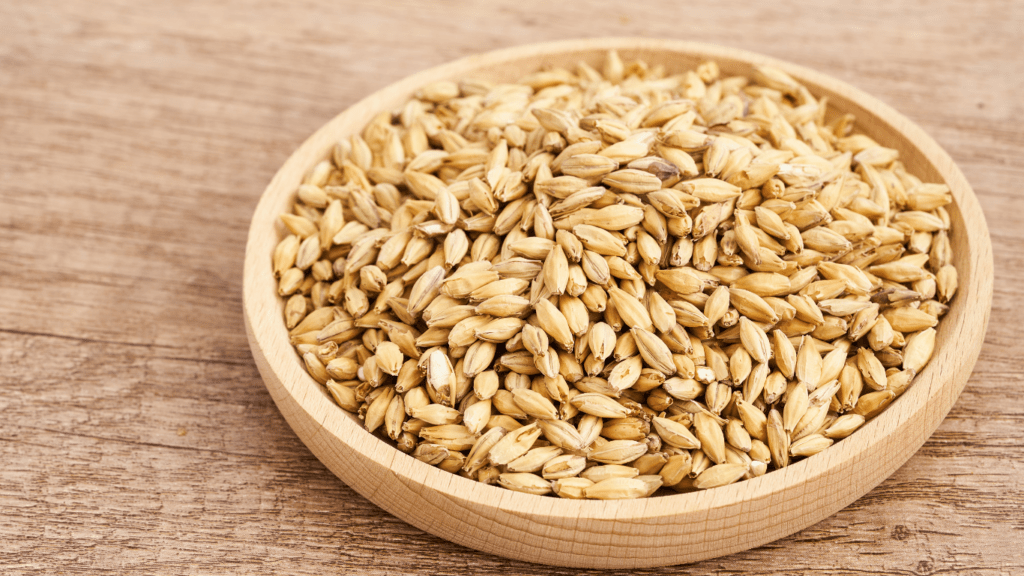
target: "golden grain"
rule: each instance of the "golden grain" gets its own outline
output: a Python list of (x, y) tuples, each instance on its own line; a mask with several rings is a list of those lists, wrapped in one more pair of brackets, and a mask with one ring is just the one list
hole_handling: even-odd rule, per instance
[(618, 499), (650, 496), (664, 485), (676, 490), (707, 489), (758, 476), (819, 452), (858, 429), (906, 390), (935, 353), (937, 326), (959, 286), (949, 236), (950, 189), (906, 174), (896, 151), (850, 131), (849, 121), (824, 126), (824, 104), (782, 70), (758, 66), (751, 79), (721, 78), (717, 65), (708, 62), (686, 76), (669, 76), (611, 54), (600, 69), (544, 70), (522, 78), (519, 85), (440, 81), (421, 88), (396, 126), (385, 113), (342, 142), (299, 183), (270, 262), (289, 336), (309, 374), (369, 429), (425, 463), (512, 490), (570, 498)]

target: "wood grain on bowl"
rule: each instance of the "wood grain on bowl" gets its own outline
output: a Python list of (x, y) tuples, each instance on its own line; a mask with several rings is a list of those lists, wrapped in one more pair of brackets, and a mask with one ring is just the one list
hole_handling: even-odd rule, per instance
[[(992, 293), (991, 248), (984, 219), (968, 184), (945, 152), (911, 122), (867, 95), (819, 73), (749, 53), (692, 43), (625, 39), (564, 42), (511, 49), (468, 58), (412, 76), (368, 97), (337, 117), (306, 141), (275, 176), (256, 210), (250, 231), (245, 270), (245, 316), (253, 355), (270, 392), (298, 436), (340, 478), (379, 506), (419, 527), (460, 544), (513, 558), (563, 565), (597, 567), (639, 567), (687, 562), (747, 549), (794, 532), (837, 511), (882, 481), (918, 449), (955, 402), (977, 357), (988, 316)], [(402, 454), (364, 431), (352, 416), (340, 410), (306, 372), (289, 345), (269, 258), (279, 236), (275, 223), (277, 215), (288, 210), (295, 189), (308, 169), (326, 156), (337, 139), (360, 130), (375, 112), (397, 108), (419, 87), (434, 80), (476, 77), (510, 82), (544, 65), (572, 65), (581, 59), (596, 65), (612, 47), (626, 59), (637, 58), (675, 70), (691, 69), (706, 58), (716, 60), (726, 74), (750, 74), (752, 63), (773, 64), (807, 85), (816, 96), (827, 96), (833, 113), (854, 113), (860, 130), (883, 145), (899, 150), (908, 171), (927, 181), (947, 183), (957, 204), (950, 209), (954, 263), (960, 275), (960, 292), (939, 329), (934, 358), (907, 393), (857, 433), (819, 455), (757, 479), (704, 492), (637, 501), (589, 502), (545, 499), (528, 494), (510, 493), (443, 472)]]

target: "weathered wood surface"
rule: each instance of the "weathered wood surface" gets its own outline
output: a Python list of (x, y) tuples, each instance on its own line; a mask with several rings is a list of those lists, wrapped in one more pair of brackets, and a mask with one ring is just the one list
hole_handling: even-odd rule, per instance
[(996, 265), (994, 308), (980, 362), (955, 408), (926, 446), (889, 480), (842, 512), (787, 539), (744, 553), (685, 567), (635, 573), (746, 574), (1016, 574), (1024, 572), (1024, 351), (1021, 339), (1024, 287), (1024, 162), (1024, 56), (1024, 6), (1018, 2), (718, 3), (691, 7), (672, 2), (562, 3), (528, 1), (474, 4), (407, 2), (351, 4), (266, 2), (25, 2), (0, 4), (0, 573), (285, 573), (364, 572), (437, 574), (576, 573), (503, 560), (447, 544), (381, 512), (338, 481), (305, 449), (278, 413), (252, 363), (242, 326), (240, 289), (245, 233), (259, 193), (294, 147), (326, 120), (371, 91), (414, 72), (470, 53), (528, 42), (581, 36), (634, 35), (700, 40), (754, 50), (824, 71), (876, 95), (917, 122), (950, 152), (978, 193), (992, 233)]

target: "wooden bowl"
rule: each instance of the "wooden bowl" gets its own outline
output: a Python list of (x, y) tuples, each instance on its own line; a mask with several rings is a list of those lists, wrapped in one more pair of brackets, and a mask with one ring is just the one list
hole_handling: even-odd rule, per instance
[[(245, 321), (252, 352), (267, 388), (287, 421), (312, 452), (345, 483), (385, 510), (423, 530), (464, 546), (514, 559), (564, 566), (599, 568), (637, 568), (692, 562), (745, 550), (781, 538), (826, 518), (868, 492), (906, 462), (935, 430), (959, 396), (978, 357), (989, 316), (993, 287), (992, 250), (984, 217), (972, 189), (946, 152), (917, 126), (885, 104), (844, 83), (808, 69), (749, 52), (698, 43), (642, 39), (596, 39), (529, 45), (472, 56), (410, 76), (363, 99), (322, 127), (291, 156), (266, 188), (253, 217), (247, 244), (244, 278)], [(289, 341), (271, 267), (271, 254), (282, 233), (277, 216), (289, 209), (304, 172), (329, 155), (335, 141), (361, 130), (376, 111), (398, 109), (417, 88), (434, 80), (471, 77), (512, 81), (545, 65), (573, 65), (582, 59), (599, 68), (608, 49), (617, 49), (624, 60), (639, 58), (675, 71), (691, 69), (704, 59), (716, 59), (724, 74), (750, 74), (752, 64), (770, 64), (788, 72), (819, 96), (827, 96), (832, 113), (855, 113), (858, 129), (885, 146), (898, 149), (909, 171), (926, 181), (947, 183), (953, 195), (951, 240), (960, 283), (959, 293), (939, 327), (935, 356), (908, 391), (862, 429), (822, 453), (756, 479), (705, 491), (628, 501), (582, 501), (528, 495), (478, 483), (419, 462), (366, 432), (354, 416), (342, 410), (308, 374)]]

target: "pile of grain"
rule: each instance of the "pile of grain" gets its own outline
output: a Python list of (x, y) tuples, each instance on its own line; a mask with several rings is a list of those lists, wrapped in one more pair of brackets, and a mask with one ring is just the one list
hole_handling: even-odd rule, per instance
[(288, 329), (310, 375), (371, 430), (423, 462), (474, 479), (529, 493), (600, 499), (647, 497), (663, 486), (681, 491), (715, 487), (763, 474), (825, 449), (879, 413), (907, 388), (932, 356), (937, 324), (958, 286), (950, 252), (947, 186), (922, 182), (903, 168), (897, 152), (853, 131), (853, 118), (845, 114), (826, 124), (826, 103), (779, 69), (756, 68), (752, 77), (723, 77), (713, 61), (675, 76), (639, 61), (626, 64), (612, 51), (600, 72), (585, 64), (539, 71), (512, 84), (438, 82), (424, 87), (400, 111), (379, 113), (362, 132), (338, 143), (331, 158), (313, 167), (299, 188), (293, 211), (280, 217), (287, 231), (272, 257)]

